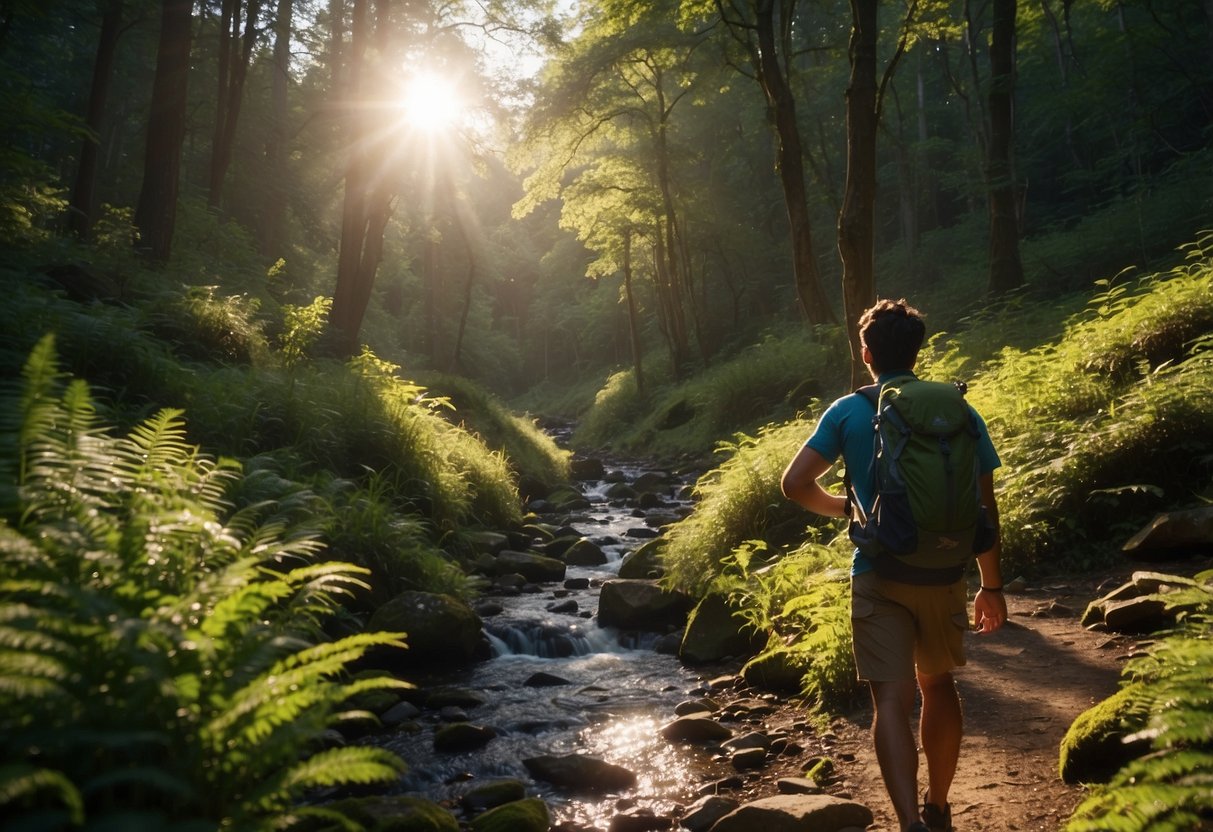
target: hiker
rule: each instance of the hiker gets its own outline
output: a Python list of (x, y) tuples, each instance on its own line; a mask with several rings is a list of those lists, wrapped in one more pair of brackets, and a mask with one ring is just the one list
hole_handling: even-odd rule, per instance
[[(852, 568), (853, 648), (859, 679), (869, 683), (874, 707), (873, 740), (883, 780), (904, 832), (943, 832), (952, 830), (948, 793), (957, 767), (962, 733), (962, 710), (951, 669), (964, 664), (963, 633), (968, 627), (966, 584), (962, 565), (940, 585), (895, 581), (876, 571), (882, 556), (855, 549)], [(829, 517), (871, 517), (876, 501), (874, 423), (876, 390), (915, 380), (913, 370), (926, 330), (920, 313), (904, 301), (881, 300), (862, 314), (859, 323), (863, 359), (877, 385), (839, 398), (823, 414), (815, 430), (784, 471), (780, 485), (785, 496), (810, 511)], [(996, 631), (1006, 620), (997, 537), (997, 518), (992, 471), (1001, 464), (981, 418), (961, 399), (966, 417), (972, 419), (976, 488), (989, 519), (987, 541), (973, 543), (981, 581), (974, 603), (974, 628), (983, 635)], [(841, 455), (855, 499), (827, 492), (818, 481)], [(919, 734), (928, 769), (927, 788), (918, 803), (918, 754), (911, 721), (917, 685), (922, 697)]]

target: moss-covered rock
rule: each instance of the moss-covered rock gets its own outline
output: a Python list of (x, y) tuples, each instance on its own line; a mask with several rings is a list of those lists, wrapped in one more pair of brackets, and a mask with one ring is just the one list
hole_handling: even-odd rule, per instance
[(763, 653), (751, 660), (742, 668), (741, 675), (749, 685), (769, 690), (791, 693), (799, 692), (807, 666), (804, 654), (780, 647)]
[(735, 615), (736, 610), (723, 595), (709, 594), (700, 601), (689, 617), (681, 643), (678, 655), (681, 660), (690, 664), (695, 664), (718, 661), (727, 657), (739, 658), (753, 656), (762, 646), (766, 639), (765, 635), (756, 633), (745, 625), (744, 621)]
[(482, 631), (482, 621), (472, 608), (462, 601), (449, 595), (408, 590), (378, 608), (372, 616), (368, 626), (371, 631), (405, 632), (408, 649), (374, 654), (379, 666), (410, 668), (419, 665), (441, 662), (446, 666), (467, 665), (487, 654), (487, 640)]
[(446, 809), (430, 801), (419, 798), (400, 796), (375, 796), (347, 799), (331, 804), (331, 808), (338, 810), (361, 825), (368, 832), (459, 832), (459, 825), (453, 814)]
[(1140, 685), (1129, 685), (1081, 714), (1075, 719), (1060, 745), (1059, 772), (1062, 780), (1069, 784), (1106, 782), (1126, 763), (1142, 755), (1149, 747), (1148, 741), (1140, 740), (1126, 743), (1125, 738), (1143, 728), (1147, 717), (1145, 713), (1133, 707), (1142, 690)]
[(547, 832), (550, 826), (550, 817), (546, 804), (539, 798), (526, 798), (496, 807), (474, 818), (471, 823), (472, 832)]
[(525, 798), (525, 784), (519, 779), (500, 779), (476, 785), (460, 798), (460, 805), (468, 812), (474, 814), (480, 813), (493, 808)]

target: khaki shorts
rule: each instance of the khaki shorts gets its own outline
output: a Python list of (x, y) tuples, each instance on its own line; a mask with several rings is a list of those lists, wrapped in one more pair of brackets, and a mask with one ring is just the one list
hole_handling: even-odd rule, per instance
[(885, 580), (871, 571), (852, 577), (852, 607), (853, 647), (859, 679), (866, 681), (897, 681), (914, 678), (916, 671), (926, 676), (944, 673), (965, 664), (963, 637), (968, 627), (966, 583), (963, 579), (946, 586), (916, 586)]

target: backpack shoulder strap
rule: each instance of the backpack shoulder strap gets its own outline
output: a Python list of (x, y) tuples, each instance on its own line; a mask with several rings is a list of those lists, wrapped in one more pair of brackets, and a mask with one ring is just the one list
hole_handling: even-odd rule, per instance
[[(843, 481), (845, 498), (844, 510), (846, 517), (851, 518), (853, 506), (859, 504), (853, 489), (849, 466), (844, 473)], [(853, 392), (868, 400), (871, 404), (874, 411), (878, 410), (879, 404), (880, 384), (874, 383), (856, 388)]]

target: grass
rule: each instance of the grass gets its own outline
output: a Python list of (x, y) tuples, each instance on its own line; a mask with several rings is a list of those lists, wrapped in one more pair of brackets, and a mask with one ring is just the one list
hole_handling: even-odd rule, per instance
[(572, 441), (579, 447), (608, 446), (614, 450), (661, 458), (706, 457), (721, 438), (739, 432), (752, 432), (769, 423), (789, 418), (817, 397), (839, 390), (846, 383), (849, 366), (833, 359), (845, 349), (845, 337), (839, 328), (820, 328), (814, 333), (798, 327), (770, 331), (757, 343), (709, 367), (685, 382), (675, 383), (665, 377), (648, 378), (652, 388), (643, 395), (637, 390), (633, 370), (621, 371), (610, 376), (595, 397), (594, 404), (584, 414)]

